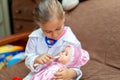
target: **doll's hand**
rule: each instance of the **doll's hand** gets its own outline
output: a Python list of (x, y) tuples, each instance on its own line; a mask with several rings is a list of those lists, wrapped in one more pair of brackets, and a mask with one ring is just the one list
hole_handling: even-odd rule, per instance
[[(72, 69), (64, 68), (60, 68), (62, 69), (59, 69), (57, 73), (56, 73), (54, 78), (56, 78), (58, 80), (69, 80), (76, 77), (77, 76), (76, 72)], [(69, 72), (69, 76), (68, 74)]]
[(43, 54), (39, 56), (35, 59), (34, 65), (35, 64), (42, 64), (42, 65), (52, 61), (53, 58), (54, 57), (49, 54)]

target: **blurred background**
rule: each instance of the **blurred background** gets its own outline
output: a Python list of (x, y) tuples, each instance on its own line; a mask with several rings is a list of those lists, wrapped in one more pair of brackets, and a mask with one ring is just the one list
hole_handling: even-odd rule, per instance
[(22, 32), (29, 31), (33, 30), (35, 27), (35, 25), (33, 21), (32, 14), (33, 10), (35, 6), (35, 0), (0, 0), (0, 38), (3, 37), (13, 34)]

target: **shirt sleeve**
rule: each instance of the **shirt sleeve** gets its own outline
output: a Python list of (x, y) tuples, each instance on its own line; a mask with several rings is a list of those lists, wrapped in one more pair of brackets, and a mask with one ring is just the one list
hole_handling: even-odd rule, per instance
[(71, 80), (79, 80), (82, 76), (82, 72), (79, 67), (75, 68), (70, 68), (76, 71), (77, 75), (77, 77)]
[(35, 50), (36, 50), (37, 38), (31, 37), (33, 38), (30, 37), (27, 43), (25, 53), (26, 57), (25, 61), (25, 65), (33, 72), (38, 72), (43, 66), (44, 65), (39, 65), (35, 68), (33, 67), (34, 65), (34, 61), (37, 56), (38, 58), (38, 56)]

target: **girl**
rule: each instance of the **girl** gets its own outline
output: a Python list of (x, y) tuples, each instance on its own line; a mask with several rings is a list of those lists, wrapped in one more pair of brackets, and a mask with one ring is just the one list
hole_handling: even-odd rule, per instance
[[(31, 76), (32, 76), (37, 72), (41, 70), (45, 65), (47, 63), (51, 62), (57, 54), (63, 50), (64, 46), (69, 45), (78, 46), (76, 47), (81, 48), (81, 44), (80, 43), (74, 34), (68, 26), (64, 26), (65, 18), (65, 12), (64, 12), (62, 7), (58, 0), (40, 0), (40, 1), (36, 8), (35, 7), (34, 15), (34, 19), (36, 23), (40, 28), (32, 32), (29, 36), (29, 38), (28, 42), (26, 46), (26, 50), (25, 52), (27, 57), (26, 58), (25, 62), (26, 66), (32, 71), (22, 80), (30, 80)], [(54, 78), (58, 80), (68, 80), (72, 79), (75, 80), (79, 80), (82, 75), (82, 73), (80, 69), (80, 67), (75, 67), (73, 68), (63, 68), (57, 71), (54, 76), (55, 76)], [(33, 65), (36, 64), (40, 64), (36, 66)], [(69, 76), (68, 74), (69, 72)]]

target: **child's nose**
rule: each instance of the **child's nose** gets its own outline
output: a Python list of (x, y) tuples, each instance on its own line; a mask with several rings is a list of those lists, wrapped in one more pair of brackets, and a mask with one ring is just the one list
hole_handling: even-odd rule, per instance
[(57, 33), (52, 33), (52, 37), (53, 39), (57, 39), (58, 35)]

